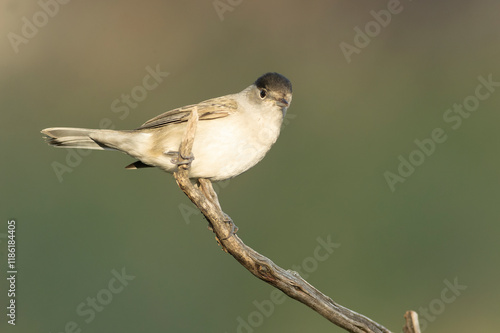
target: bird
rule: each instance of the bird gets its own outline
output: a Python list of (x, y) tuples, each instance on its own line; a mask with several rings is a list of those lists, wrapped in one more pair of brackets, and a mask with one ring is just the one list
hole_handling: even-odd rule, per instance
[(149, 167), (156, 167), (170, 173), (175, 172), (179, 164), (179, 148), (187, 126), (187, 121), (196, 106), (199, 118), (193, 144), (188, 177), (193, 179), (202, 178), (212, 181), (223, 181), (237, 176), (251, 168), (261, 161), (278, 138), (284, 118), (292, 100), (292, 83), (284, 76), (274, 71), (262, 75), (252, 84), (240, 92), (206, 100), (199, 103), (180, 107), (161, 114), (147, 121), (138, 128), (131, 130), (92, 129), (64, 127), (45, 128), (41, 132), (49, 145), (60, 148), (77, 148), (99, 150), (115, 150), (125, 153), (138, 160), (125, 167), (129, 169), (139, 169)]

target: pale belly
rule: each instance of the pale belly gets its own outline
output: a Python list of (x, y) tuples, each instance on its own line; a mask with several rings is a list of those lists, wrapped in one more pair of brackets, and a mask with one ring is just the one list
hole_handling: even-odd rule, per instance
[[(207, 121), (199, 121), (192, 151), (194, 156), (189, 173), (190, 178), (205, 178), (216, 181), (232, 178), (244, 172), (259, 162), (278, 138), (281, 121), (264, 124), (233, 116)], [(165, 153), (178, 151), (182, 134), (185, 130), (185, 126), (176, 125), (175, 129), (165, 129), (161, 139), (155, 146), (161, 146), (161, 151), (157, 149), (155, 154), (135, 156), (146, 163), (159, 167), (168, 172), (174, 172), (177, 166), (171, 162), (173, 157)]]

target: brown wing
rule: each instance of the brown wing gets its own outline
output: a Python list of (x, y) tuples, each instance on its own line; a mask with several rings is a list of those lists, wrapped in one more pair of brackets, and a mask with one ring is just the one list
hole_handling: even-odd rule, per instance
[(198, 107), (199, 120), (207, 120), (225, 117), (237, 111), (237, 102), (233, 99), (225, 96), (204, 101), (196, 105), (190, 105), (168, 111), (149, 120), (139, 127), (138, 130), (145, 129), (157, 128), (171, 124), (176, 123), (186, 122), (194, 106)]

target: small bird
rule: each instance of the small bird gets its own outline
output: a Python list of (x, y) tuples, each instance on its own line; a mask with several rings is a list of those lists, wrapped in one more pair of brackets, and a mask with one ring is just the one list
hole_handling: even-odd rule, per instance
[(238, 93), (207, 100), (194, 105), (189, 105), (168, 111), (146, 122), (138, 128), (133, 130), (88, 129), (60, 127), (48, 128), (41, 131), (50, 145), (65, 148), (77, 148), (101, 150), (115, 150), (123, 152), (138, 160), (125, 168), (134, 169), (148, 167), (157, 167), (169, 173), (176, 171), (179, 158), (179, 149), (191, 111), (196, 106), (198, 110), (199, 120), (192, 149), (192, 159), (188, 178), (204, 178), (213, 181), (220, 181), (232, 178), (248, 170), (261, 160), (278, 138), (283, 120), (292, 99), (292, 84), (286, 77), (277, 73), (266, 73), (260, 77), (250, 86)]

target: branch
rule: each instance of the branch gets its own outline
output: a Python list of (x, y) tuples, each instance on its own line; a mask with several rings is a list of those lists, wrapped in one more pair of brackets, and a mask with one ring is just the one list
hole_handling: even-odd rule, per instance
[[(283, 269), (266, 257), (260, 254), (248, 246), (234, 233), (235, 227), (230, 217), (222, 211), (219, 201), (210, 181), (206, 179), (199, 179), (194, 185), (188, 177), (191, 158), (191, 150), (194, 140), (198, 118), (196, 107), (190, 117), (179, 151), (179, 164), (174, 176), (180, 188), (201, 211), (208, 221), (219, 243), (225, 251), (232, 255), (235, 259), (255, 276), (280, 290), (292, 298), (306, 305), (336, 325), (343, 328), (352, 333), (391, 333), (388, 329), (366, 317), (338, 304), (315, 288), (300, 276), (297, 272)], [(421, 333), (416, 330), (409, 330), (404, 333)], [(415, 327), (408, 325), (408, 318), (406, 327)], [(416, 321), (418, 330), (418, 317)]]
[(406, 323), (403, 329), (403, 333), (421, 333), (419, 324), (418, 315), (415, 311), (407, 311), (404, 316), (406, 320)]

